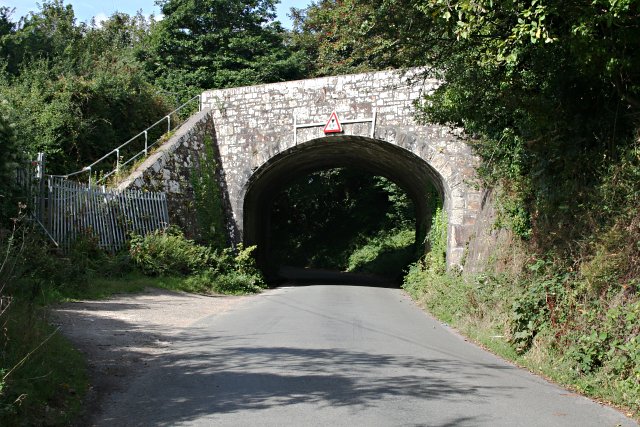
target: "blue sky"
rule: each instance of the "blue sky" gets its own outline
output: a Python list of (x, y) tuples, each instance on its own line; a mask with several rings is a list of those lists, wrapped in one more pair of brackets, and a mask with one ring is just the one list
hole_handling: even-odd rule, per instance
[[(72, 4), (77, 18), (81, 21), (88, 21), (95, 16), (99, 18), (109, 16), (116, 11), (124, 12), (130, 14), (135, 14), (138, 10), (142, 10), (144, 15), (158, 14), (159, 9), (155, 4), (155, 0), (128, 0), (124, 1), (102, 0), (65, 0), (65, 4)], [(6, 6), (16, 9), (13, 16), (15, 20), (31, 11), (38, 11), (37, 3), (41, 3), (43, 0), (0, 0), (0, 6)], [(291, 23), (287, 15), (291, 7), (301, 8), (307, 6), (312, 0), (281, 0), (281, 3), (277, 5), (278, 18), (286, 28), (291, 28)]]

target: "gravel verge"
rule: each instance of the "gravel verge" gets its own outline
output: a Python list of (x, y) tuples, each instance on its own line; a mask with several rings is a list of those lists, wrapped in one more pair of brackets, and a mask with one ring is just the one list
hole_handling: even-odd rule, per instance
[(111, 394), (125, 389), (134, 377), (142, 374), (171, 349), (178, 335), (191, 325), (206, 317), (221, 315), (252, 297), (226, 296), (206, 296), (149, 288), (142, 293), (116, 295), (106, 300), (92, 301), (82, 301), (57, 305), (51, 308), (51, 322), (60, 327), (62, 332), (86, 357), (90, 379), (90, 388), (86, 397), (85, 408), (75, 425), (92, 425), (101, 412), (103, 400)]

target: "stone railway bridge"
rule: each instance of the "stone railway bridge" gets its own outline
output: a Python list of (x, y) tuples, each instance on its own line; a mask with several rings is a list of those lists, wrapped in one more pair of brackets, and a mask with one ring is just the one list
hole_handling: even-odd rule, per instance
[[(460, 264), (481, 207), (482, 192), (474, 187), (476, 159), (458, 131), (438, 125), (418, 125), (414, 118), (416, 100), (437, 88), (438, 81), (422, 79), (415, 70), (407, 72), (388, 71), (321, 78), (237, 88), (207, 91), (202, 94), (203, 111), (193, 116), (122, 184), (119, 188), (143, 188), (166, 191), (172, 219), (190, 233), (196, 233), (194, 199), (191, 177), (205, 155), (204, 142), (208, 135), (217, 148), (218, 175), (227, 211), (229, 236), (232, 241), (256, 244), (265, 251), (268, 246), (270, 204), (280, 189), (295, 178), (322, 169), (348, 166), (357, 167), (391, 179), (408, 192), (416, 207), (417, 228), (423, 231), (430, 222), (429, 213), (433, 187), (440, 193), (449, 219), (447, 261), (450, 266)], [(324, 134), (324, 127), (334, 110), (342, 125), (342, 133)]]

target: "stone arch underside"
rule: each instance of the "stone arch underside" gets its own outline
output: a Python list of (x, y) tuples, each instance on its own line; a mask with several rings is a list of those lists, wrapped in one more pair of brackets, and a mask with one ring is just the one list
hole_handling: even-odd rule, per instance
[(408, 151), (386, 142), (358, 136), (332, 136), (312, 140), (289, 149), (275, 156), (254, 172), (244, 187), (243, 196), (243, 231), (244, 243), (248, 245), (258, 244), (259, 258), (264, 257), (269, 248), (269, 232), (271, 219), (268, 214), (274, 198), (281, 189), (298, 177), (320, 170), (341, 167), (354, 167), (390, 179), (405, 190), (414, 203), (416, 214), (416, 232), (424, 231), (429, 225), (432, 208), (431, 189), (435, 188), (442, 199), (446, 200), (447, 189), (446, 184), (438, 172), (421, 159)]

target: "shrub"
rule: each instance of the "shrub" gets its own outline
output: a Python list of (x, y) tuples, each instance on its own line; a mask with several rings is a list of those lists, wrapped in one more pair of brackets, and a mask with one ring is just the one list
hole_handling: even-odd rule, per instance
[(185, 279), (185, 289), (193, 292), (208, 293), (214, 292), (216, 293), (237, 295), (260, 292), (264, 287), (264, 283), (261, 276), (240, 272), (216, 273), (212, 268), (198, 274), (189, 277)]
[(198, 245), (191, 240), (186, 239), (181, 231), (175, 227), (171, 227), (166, 230), (159, 230), (145, 236), (133, 235), (130, 244), (130, 255), (135, 264), (147, 275), (187, 275), (204, 270), (212, 261), (212, 250), (205, 246)]
[(256, 267), (252, 254), (256, 246), (245, 248), (240, 244), (237, 249), (229, 248), (221, 250), (214, 250), (206, 246), (199, 245), (185, 238), (182, 232), (176, 228), (171, 228), (166, 230), (160, 230), (145, 236), (136, 236), (132, 237), (130, 254), (133, 261), (146, 275), (177, 275), (188, 276), (184, 283), (184, 289), (196, 292), (215, 292), (229, 294), (238, 294), (258, 292), (265, 287), (262, 275)]

